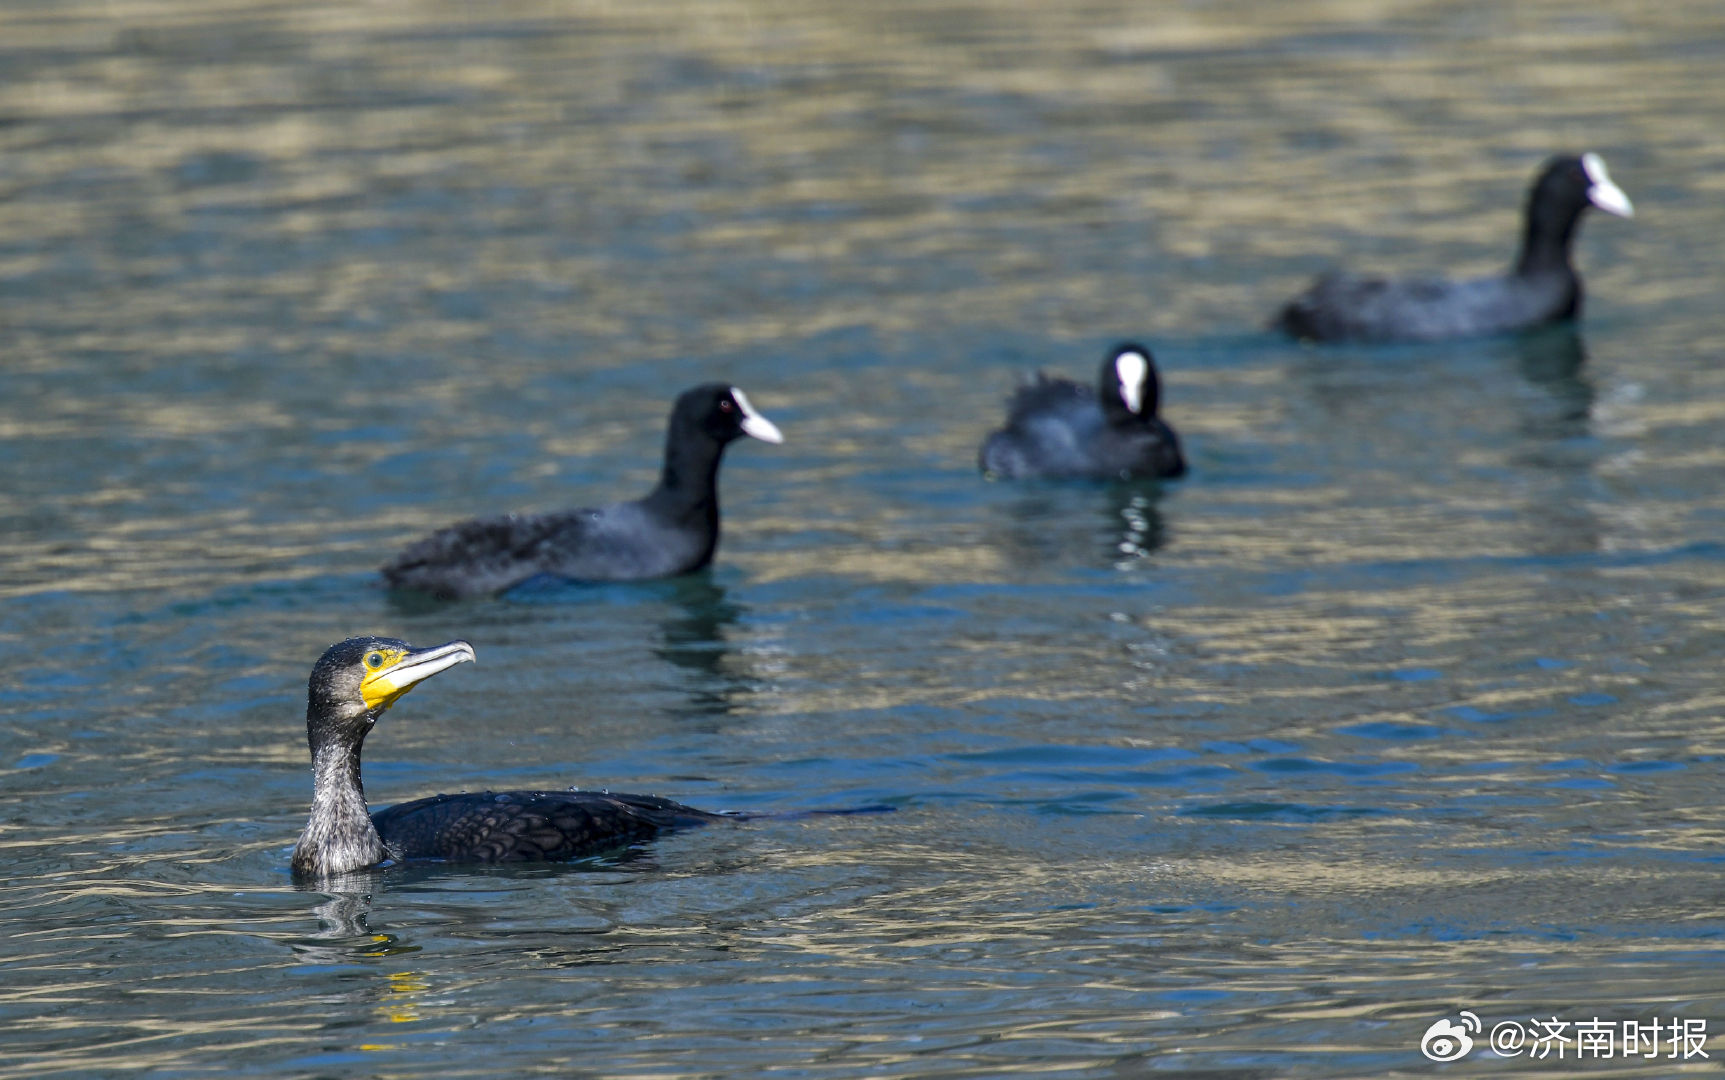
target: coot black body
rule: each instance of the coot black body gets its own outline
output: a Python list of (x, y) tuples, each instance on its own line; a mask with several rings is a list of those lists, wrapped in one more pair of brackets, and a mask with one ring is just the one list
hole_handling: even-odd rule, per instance
[(1375, 342), (1424, 341), (1515, 331), (1579, 316), (1583, 287), (1570, 259), (1572, 242), (1582, 214), (1590, 205), (1626, 218), (1634, 212), (1628, 197), (1612, 182), (1599, 155), (1590, 153), (1550, 158), (1538, 175), (1527, 198), (1522, 244), (1514, 266), (1507, 274), (1470, 280), (1428, 279), (1390, 279), (1334, 273), (1323, 276), (1306, 292), (1284, 306), (1272, 327), (1306, 340)]
[(1097, 385), (1089, 386), (1041, 374), (1018, 390), (1009, 403), (1006, 425), (988, 436), (979, 452), (979, 465), (986, 474), (1006, 479), (1071, 479), (1174, 478), (1187, 471), (1176, 432), (1159, 417), (1159, 379), (1149, 349), (1128, 342), (1112, 349), (1103, 360)]
[(740, 389), (713, 382), (692, 388), (678, 397), (668, 423), (663, 468), (659, 484), (642, 499), (595, 508), (472, 519), (442, 529), (406, 548), (380, 570), (389, 588), (416, 591), (445, 599), (493, 594), (542, 574), (577, 581), (629, 581), (677, 576), (707, 566), (716, 551), (720, 529), (717, 475), (725, 446), (745, 435), (773, 443), (783, 442), (778, 428), (754, 410)]

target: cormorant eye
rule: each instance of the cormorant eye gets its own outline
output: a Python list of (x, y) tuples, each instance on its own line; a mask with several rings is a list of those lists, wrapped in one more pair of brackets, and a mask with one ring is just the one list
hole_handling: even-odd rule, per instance
[(365, 662), (368, 667), (374, 670), (381, 668), (384, 662), (384, 656), (379, 652), (372, 652), (366, 656)]

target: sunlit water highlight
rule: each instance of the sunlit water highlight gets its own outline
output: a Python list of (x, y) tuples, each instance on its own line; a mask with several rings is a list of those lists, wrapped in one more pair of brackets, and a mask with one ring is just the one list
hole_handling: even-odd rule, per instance
[[(871, 1076), (1425, 1074), (1418, 1038), (1440, 1016), (1724, 1019), (1720, 904), (1725, 405), (1725, 200), (1725, 15), (1713, 4), (964, 5), (223, 5), (20, 3), (0, 14), (0, 719), (0, 1074)], [(558, 869), (389, 871), (306, 893), (285, 869), (310, 794), (302, 725), (305, 672), (325, 644), (357, 631), (476, 643), (480, 659), (407, 697), (367, 744), (367, 791), (378, 805), (441, 790), (574, 785), (653, 791), (711, 808), (775, 811), (885, 803), (890, 815), (774, 818), (680, 835), (624, 861)], [(726, 377), (786, 431), (785, 446), (736, 445), (723, 474), (726, 536), (711, 574), (642, 586), (526, 589), (504, 600), (436, 607), (385, 596), (373, 571), (401, 543), (461, 515), (600, 502), (646, 490), (674, 390)], [(1526, 180), (1553, 149), (1598, 149), (1638, 207), (1635, 221), (1589, 220), (1577, 253), (1591, 296), (1581, 332), (1408, 349), (1301, 349), (1258, 329), (1278, 302), (1337, 260), (1386, 271), (1488, 272), (1509, 258)], [(1088, 376), (1110, 341), (1148, 339), (1193, 471), (1174, 488), (986, 484), (973, 455), (1022, 369)]]

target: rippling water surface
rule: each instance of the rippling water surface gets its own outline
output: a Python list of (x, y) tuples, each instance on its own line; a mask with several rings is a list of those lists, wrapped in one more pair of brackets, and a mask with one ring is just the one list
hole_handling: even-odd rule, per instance
[[(67, 1), (0, 11), (0, 1074), (762, 1076), (1378, 1075), (1429, 1070), (1417, 1043), (1437, 1018), (1698, 1019), (1724, 1030), (1720, 647), (1725, 646), (1725, 312), (1725, 11), (1707, 2), (966, 3), (302, 4)], [(330, 891), (296, 891), (286, 867), (310, 794), (302, 721), (306, 671), (328, 642), (358, 632), (474, 641), (480, 655), (390, 712), (366, 748), (373, 801), (500, 786), (613, 786), (753, 812), (887, 803), (886, 815), (778, 818), (675, 836), (624, 860), (548, 869), (387, 871)], [(374, 568), (404, 541), (460, 516), (625, 498), (652, 482), (670, 396), (710, 377), (742, 385), (788, 440), (734, 446), (723, 477), (727, 532), (712, 572), (654, 585), (525, 589), (498, 601), (428, 606), (386, 596)], [(1259, 329), (1278, 301), (1342, 258), (1385, 271), (1485, 272), (1509, 259), (1525, 184), (1557, 148), (1600, 150), (1639, 215), (1588, 220), (1577, 250), (1591, 298), (1581, 331), (1391, 350), (1299, 348)], [(973, 452), (1023, 369), (1089, 374), (1112, 339), (1150, 340), (1193, 471), (1176, 487), (1003, 485), (978, 478)], [(1495, 1058), (1478, 1047), (1468, 1067), (1554, 1076), (1577, 1065)], [(1598, 1074), (1716, 1064), (1713, 1060), (1587, 1063)]]

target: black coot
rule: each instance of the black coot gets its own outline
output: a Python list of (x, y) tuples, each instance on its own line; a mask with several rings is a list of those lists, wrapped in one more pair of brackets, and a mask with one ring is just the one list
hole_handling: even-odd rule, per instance
[(1016, 392), (1009, 404), (1006, 426), (988, 436), (980, 451), (980, 467), (989, 475), (1004, 478), (1171, 478), (1184, 474), (1186, 467), (1175, 432), (1158, 416), (1159, 381), (1150, 351), (1139, 344), (1125, 343), (1111, 350), (1102, 363), (1098, 386), (1092, 387), (1040, 374)]
[(745, 434), (771, 443), (783, 442), (778, 428), (753, 409), (740, 389), (713, 382), (685, 391), (676, 401), (668, 423), (663, 470), (659, 484), (643, 499), (597, 508), (473, 519), (444, 528), (406, 548), (381, 569), (390, 588), (420, 591), (443, 599), (492, 594), (541, 574), (582, 581), (619, 581), (669, 577), (697, 570), (711, 562), (719, 538), (718, 469), (725, 445)]
[(1521, 249), (1513, 270), (1503, 275), (1469, 280), (1425, 279), (1391, 280), (1331, 273), (1281, 309), (1272, 327), (1308, 340), (1380, 342), (1432, 340), (1513, 331), (1578, 316), (1582, 301), (1582, 284), (1570, 261), (1570, 249), (1580, 217), (1589, 205), (1623, 217), (1633, 216), (1630, 200), (1611, 180), (1601, 157), (1591, 152), (1577, 157), (1557, 156), (1546, 163), (1529, 191)]

